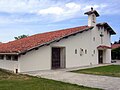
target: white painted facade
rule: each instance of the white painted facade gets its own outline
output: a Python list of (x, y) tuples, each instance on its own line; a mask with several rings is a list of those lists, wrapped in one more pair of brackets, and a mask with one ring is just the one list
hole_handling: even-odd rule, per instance
[[(65, 63), (65, 68), (77, 67), (81, 66), (92, 65), (99, 64), (98, 61), (98, 51), (97, 47), (100, 45), (105, 45), (111, 47), (110, 37), (110, 33), (106, 30), (103, 29), (105, 28), (101, 28), (99, 29), (95, 24), (94, 27), (92, 30), (85, 31), (81, 33), (76, 34), (75, 36), (71, 36), (65, 39), (63, 39), (58, 42), (51, 43), (50, 45), (41, 47), (37, 50), (33, 50), (29, 52), (28, 52), (24, 55), (19, 56), (18, 61), (10, 61), (3, 59), (5, 60), (0, 60), (0, 68), (6, 69), (10, 70), (15, 71), (15, 69), (18, 69), (18, 72), (37, 71), (35, 70), (49, 70), (53, 67), (51, 67), (52, 63), (52, 47), (60, 47), (58, 48), (64, 47), (65, 50), (64, 51), (65, 57), (64, 55), (65, 60), (64, 65)], [(103, 52), (103, 63), (111, 63), (111, 49), (104, 49)], [(103, 36), (101, 40), (101, 38), (100, 35), (102, 31)], [(89, 26), (90, 24), (93, 25), (89, 20), (88, 21)], [(77, 50), (77, 52), (75, 55), (75, 50)], [(88, 19), (93, 20), (91, 18), (89, 17)], [(82, 50), (84, 51), (81, 51)]]
[(14, 73), (16, 69), (19, 69), (19, 62), (18, 61), (6, 60), (6, 56), (4, 59), (0, 59), (0, 68), (12, 71), (14, 71)]
[(92, 14), (88, 16), (88, 26), (95, 26), (96, 24), (96, 18), (95, 14)]
[(50, 46), (44, 46), (46, 47), (42, 47), (37, 50), (34, 50), (25, 54), (25, 55), (20, 56), (19, 61), (19, 66), (20, 64), (19, 68), (20, 66), (19, 71), (20, 72), (32, 71), (39, 70), (50, 70), (51, 68), (51, 50)]
[[(61, 41), (57, 42), (55, 42), (49, 45), (50, 46), (45, 46), (38, 49), (39, 50), (34, 50), (29, 52), (24, 55), (21, 55), (18, 60), (19, 61), (13, 61), (5, 60), (0, 60), (0, 68), (8, 69), (9, 70), (13, 70), (18, 69), (19, 72), (33, 71), (40, 70), (50, 70), (51, 68), (51, 48), (54, 47), (65, 47), (65, 52), (66, 56), (65, 61), (65, 68), (76, 67), (90, 65), (98, 64), (98, 51), (97, 47), (102, 44), (101, 43), (100, 33), (101, 31), (104, 32), (103, 43), (102, 45), (105, 45), (110, 46), (110, 37), (109, 32), (108, 34), (106, 30), (98, 30), (98, 28), (96, 27), (92, 30), (86, 31), (78, 34), (74, 36), (70, 36), (69, 38), (63, 39)], [(109, 63), (111, 62), (111, 58), (110, 54), (111, 50), (110, 49), (106, 49), (105, 51), (104, 49), (104, 63)], [(80, 49), (83, 49), (83, 53), (81, 57), (80, 53)], [(77, 49), (77, 54), (75, 54), (75, 49)], [(85, 50), (87, 50), (87, 52), (85, 55)], [(95, 42), (93, 39), (95, 36)], [(95, 54), (94, 52), (95, 49)]]

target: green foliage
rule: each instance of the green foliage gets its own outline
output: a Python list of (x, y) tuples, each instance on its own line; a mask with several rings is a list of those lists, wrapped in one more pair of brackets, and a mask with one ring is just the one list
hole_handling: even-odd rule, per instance
[(110, 65), (108, 66), (104, 66), (92, 68), (88, 69), (84, 69), (73, 71), (72, 72), (80, 73), (89, 74), (103, 75), (116, 77), (120, 77), (120, 65)]
[(29, 36), (27, 35), (23, 35), (25, 34), (21, 35), (13, 38), (17, 39), (15, 40), (21, 39)]
[(119, 40), (114, 42), (114, 44), (120, 44), (120, 37)]
[(120, 47), (116, 48), (111, 51), (116, 52), (120, 52)]
[(113, 49), (112, 50), (111, 54), (112, 52), (112, 59), (115, 60), (113, 59), (118, 59), (119, 61), (120, 57), (120, 47)]

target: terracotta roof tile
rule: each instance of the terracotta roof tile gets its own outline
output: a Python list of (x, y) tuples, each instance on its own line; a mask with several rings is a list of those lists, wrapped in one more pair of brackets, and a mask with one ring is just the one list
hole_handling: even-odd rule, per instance
[(101, 45), (96, 48), (100, 49), (111, 49), (111, 47), (109, 46)]
[(81, 26), (79, 27), (78, 27), (66, 29), (55, 31), (49, 32), (38, 34), (31, 36), (21, 39), (13, 41), (6, 43), (0, 44), (0, 53), (18, 53), (29, 50), (30, 49), (34, 47), (38, 47), (36, 46), (41, 45), (43, 44), (51, 41), (62, 37), (68, 35), (72, 34), (73, 33), (78, 31), (82, 31), (86, 29), (87, 29), (91, 28), (87, 26)]
[(120, 47), (120, 44), (112, 44), (112, 49), (115, 49)]

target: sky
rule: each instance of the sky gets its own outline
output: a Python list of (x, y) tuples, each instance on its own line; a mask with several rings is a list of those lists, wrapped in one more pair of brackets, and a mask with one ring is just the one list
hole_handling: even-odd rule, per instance
[(29, 35), (29, 36), (32, 35), (39, 33), (57, 30), (67, 28), (85, 25), (87, 25), (88, 18), (85, 14), (84, 16), (84, 12), (89, 11), (91, 7), (92, 7), (98, 11), (100, 15), (101, 16), (97, 18), (97, 22), (107, 22), (113, 29), (117, 34), (113, 36), (112, 37), (112, 42), (119, 40), (120, 36), (120, 0), (0, 0), (0, 42), (8, 42), (14, 40), (14, 37), (24, 34)]

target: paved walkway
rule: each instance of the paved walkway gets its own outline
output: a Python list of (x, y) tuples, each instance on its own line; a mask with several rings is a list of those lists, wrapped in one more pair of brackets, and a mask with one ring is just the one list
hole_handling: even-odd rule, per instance
[(67, 70), (51, 70), (47, 71), (43, 71), (29, 72), (25, 74), (27, 74), (40, 77), (45, 78), (51, 79), (59, 81), (67, 82), (69, 83), (81, 85), (91, 87), (99, 88), (107, 90), (120, 90), (120, 78), (114, 77), (103, 76), (93, 75), (81, 74), (70, 72), (65, 71)]
[(120, 65), (120, 60), (116, 60), (115, 61), (117, 62), (112, 64), (119, 65)]

